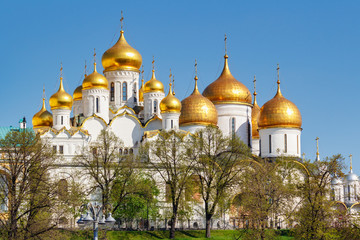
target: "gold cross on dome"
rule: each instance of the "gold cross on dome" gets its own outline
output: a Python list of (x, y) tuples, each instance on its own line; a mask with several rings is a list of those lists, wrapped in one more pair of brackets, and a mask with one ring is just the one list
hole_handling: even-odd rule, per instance
[(154, 64), (155, 62), (154, 57), (153, 55), (152, 65), (153, 71), (154, 69)]
[(350, 169), (352, 172), (352, 154), (349, 155), (350, 159)]
[(256, 75), (254, 75), (254, 81), (253, 79), (254, 87), (254, 92), (256, 92)]
[(224, 43), (225, 41), (225, 56), (227, 53), (227, 36), (225, 32)]
[(123, 22), (124, 18), (123, 15), (123, 11), (121, 11), (121, 20), (120, 18), (121, 26), (121, 32), (123, 29)]
[(280, 83), (279, 76), (279, 72), (280, 68), (278, 63), (277, 66), (277, 70), (276, 68), (277, 72), (277, 76), (278, 80), (277, 81), (279, 85)]
[(197, 76), (197, 60), (195, 58), (195, 66), (194, 64), (195, 68), (195, 76)]

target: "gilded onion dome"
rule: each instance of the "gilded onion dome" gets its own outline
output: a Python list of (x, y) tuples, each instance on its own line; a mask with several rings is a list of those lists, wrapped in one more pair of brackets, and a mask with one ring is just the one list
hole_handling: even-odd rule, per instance
[(124, 36), (124, 31), (121, 30), (120, 37), (113, 47), (112, 47), (105, 52), (102, 57), (102, 63), (104, 70), (104, 72), (109, 71), (122, 70), (139, 71), (142, 63), (142, 58), (139, 52), (128, 44)]
[(43, 98), (43, 102), (41, 110), (34, 115), (32, 119), (32, 122), (33, 128), (50, 127), (53, 125), (53, 118), (52, 114), (48, 111), (46, 110), (45, 103), (45, 98)]
[[(260, 116), (260, 108), (257, 103), (256, 98), (256, 96), (257, 94), (255, 89), (253, 94), (254, 96), (254, 100), (253, 105), (251, 118), (252, 126), (252, 138), (255, 139), (259, 139), (258, 125)], [(254, 79), (254, 85), (256, 80), (257, 79)]]
[(82, 85), (79, 85), (75, 90), (73, 93), (73, 99), (74, 101), (78, 101), (82, 100)]
[(148, 81), (145, 83), (143, 93), (154, 92), (164, 92), (164, 87), (161, 81), (157, 80), (155, 76), (155, 71), (153, 68), (152, 73), (152, 78)]
[(181, 111), (181, 104), (180, 100), (176, 98), (173, 94), (173, 92), (171, 86), (172, 85), (170, 82), (169, 87), (169, 91), (168, 95), (164, 98), (162, 100), (160, 103), (160, 109), (161, 113), (173, 113), (171, 112), (180, 113)]
[(51, 110), (60, 109), (65, 109), (72, 110), (73, 100), (72, 96), (65, 91), (63, 85), (63, 80), (61, 76), (60, 78), (60, 85), (58, 91), (50, 97), (49, 103), (51, 108)]
[(82, 87), (83, 90), (92, 89), (108, 89), (108, 80), (101, 74), (97, 72), (96, 67), (96, 62), (94, 62), (94, 71), (83, 80)]
[(215, 104), (229, 104), (227, 103), (235, 104), (239, 104), (252, 105), (252, 99), (251, 94), (247, 87), (243, 84), (234, 78), (229, 69), (228, 62), (228, 57), (226, 53), (223, 59), (225, 59), (224, 63), (224, 67), (222, 72), (218, 79), (212, 83), (204, 90), (203, 95), (210, 100)]
[(139, 90), (139, 102), (143, 102), (144, 100), (143, 96), (144, 90), (144, 79), (142, 78), (141, 82), (141, 86)]
[(217, 116), (217, 112), (215, 107), (213, 103), (207, 98), (202, 95), (199, 91), (197, 85), (197, 81), (198, 79), (196, 75), (195, 80), (195, 87), (193, 93), (188, 97), (181, 101), (181, 114), (179, 120), (180, 125), (192, 125), (196, 124), (203, 125), (216, 125), (218, 120)]
[(278, 87), (277, 92), (274, 98), (265, 103), (260, 110), (259, 127), (260, 129), (269, 128), (301, 128), (302, 122), (302, 118), (299, 110), (295, 104), (289, 100), (284, 97), (283, 96), (280, 90), (280, 82), (278, 79)]

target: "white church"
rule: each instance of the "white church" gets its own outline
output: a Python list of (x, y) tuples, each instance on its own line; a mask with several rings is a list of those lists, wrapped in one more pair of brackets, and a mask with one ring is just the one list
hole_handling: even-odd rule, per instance
[[(165, 92), (164, 84), (157, 79), (153, 61), (152, 77), (148, 80), (140, 79), (142, 56), (138, 51), (128, 44), (125, 38), (124, 31), (121, 31), (120, 37), (116, 43), (102, 55), (103, 75), (97, 71), (95, 59), (92, 74), (85, 75), (82, 85), (78, 86), (71, 96), (64, 88), (61, 73), (59, 88), (49, 99), (51, 111), (46, 110), (44, 97), (42, 108), (31, 118), (34, 131), (43, 137), (49, 139), (55, 151), (63, 156), (62, 161), (63, 167), (59, 167), (56, 174), (59, 179), (65, 179), (75, 173), (70, 163), (81, 148), (96, 140), (101, 130), (108, 129), (123, 141), (125, 147), (121, 150), (123, 154), (136, 154), (142, 142), (157, 135), (160, 130), (180, 130), (192, 133), (209, 125), (217, 126), (225, 134), (235, 134), (252, 149), (252, 153), (263, 158), (273, 158), (281, 156), (289, 156), (301, 159), (301, 145), (302, 119), (300, 111), (294, 103), (284, 97), (280, 89), (279, 68), (277, 68), (278, 80), (278, 86), (273, 98), (268, 101), (260, 108), (256, 102), (256, 89), (252, 95), (247, 87), (236, 79), (230, 72), (228, 54), (224, 55), (224, 66), (221, 75), (204, 89), (201, 93), (197, 85), (197, 75), (194, 82), (194, 89), (191, 95), (181, 101), (175, 97), (170, 77), (169, 90)], [(344, 179), (334, 178), (332, 185), (336, 200), (347, 208), (351, 208), (358, 202), (357, 195), (360, 191), (359, 177), (351, 171)]]

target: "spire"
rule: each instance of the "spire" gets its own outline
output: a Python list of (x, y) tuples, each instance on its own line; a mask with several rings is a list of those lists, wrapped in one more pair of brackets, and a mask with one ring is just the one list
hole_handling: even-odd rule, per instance
[(227, 47), (227, 35), (225, 34), (224, 42), (225, 46), (225, 52), (224, 59), (225, 59), (224, 63), (224, 67), (221, 75), (226, 74), (231, 74), (229, 69), (228, 62)]
[(277, 72), (277, 84), (278, 86), (277, 91), (277, 95), (280, 95), (281, 97), (282, 93), (281, 95), (280, 84), (279, 72), (280, 68), (278, 63), (277, 65), (277, 70), (276, 68)]
[(43, 101), (42, 106), (42, 110), (46, 110), (45, 101), (45, 86), (43, 86), (43, 94), (42, 99)]
[(199, 93), (197, 83), (198, 78), (197, 75), (197, 61), (195, 58), (195, 65), (194, 63), (195, 71), (195, 76), (194, 81), (195, 79), (195, 85), (194, 89), (193, 94), (195, 93)]
[(155, 79), (155, 62), (154, 57), (153, 55), (152, 66), (152, 79)]
[(350, 159), (350, 173), (353, 173), (352, 162), (352, 154), (349, 155)]
[(224, 42), (225, 48), (225, 56), (227, 59), (227, 36), (225, 32)]
[(254, 87), (254, 94), (253, 92), (254, 98), (254, 102), (253, 104), (254, 106), (257, 102), (256, 101), (256, 94), (257, 96), (256, 89), (256, 75), (254, 75), (254, 81), (253, 79)]
[(123, 21), (124, 19), (123, 15), (123, 11), (121, 11), (121, 16), (120, 20), (121, 24), (121, 33), (125, 32), (123, 30)]
[(174, 92), (172, 92), (175, 97), (175, 89), (174, 78), (174, 74), (173, 76), (172, 83), (173, 91)]
[(94, 72), (97, 72), (96, 67), (96, 50), (94, 47), (94, 55), (93, 53), (94, 59)]
[(316, 137), (315, 141), (316, 140), (317, 153), (316, 151), (316, 157), (315, 161), (318, 161), (316, 162), (320, 161), (319, 150), (319, 137)]
[(172, 88), (172, 76), (171, 69), (170, 67), (169, 81), (169, 91), (168, 95), (173, 95)]
[(87, 68), (86, 59), (85, 61), (84, 74), (85, 79), (87, 76)]
[(60, 84), (58, 92), (61, 91), (65, 91), (63, 85), (63, 68), (62, 63), (61, 61), (60, 76)]

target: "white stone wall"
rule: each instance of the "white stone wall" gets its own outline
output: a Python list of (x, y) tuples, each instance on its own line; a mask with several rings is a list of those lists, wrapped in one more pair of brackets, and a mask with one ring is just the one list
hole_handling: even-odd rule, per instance
[[(120, 70), (122, 71), (114, 71), (104, 72), (104, 74), (107, 79), (109, 83), (109, 91), (111, 91), (111, 84), (114, 83), (114, 102), (109, 98), (110, 105), (113, 109), (117, 109), (124, 106), (124, 105), (128, 106), (132, 108), (138, 105), (139, 97), (139, 72), (130, 71), (126, 71)], [(126, 97), (125, 101), (123, 98), (123, 83), (126, 83), (127, 86)]]
[[(83, 102), (84, 116), (87, 117), (91, 116), (95, 114), (100, 117), (103, 118), (106, 123), (110, 122), (109, 121), (109, 90), (105, 89), (85, 89), (87, 90), (82, 90), (83, 98), (82, 96)], [(99, 109), (96, 109), (96, 102), (98, 98), (99, 104)]]
[(232, 134), (232, 119), (235, 118), (235, 132), (238, 137), (247, 145), (251, 145), (251, 113), (252, 109), (251, 106), (246, 105), (232, 104), (219, 104), (215, 105), (217, 110), (218, 116), (218, 125), (220, 129), (226, 135)]
[(179, 121), (180, 113), (175, 113), (176, 112), (172, 113), (162, 113), (162, 129), (166, 130), (167, 131), (174, 129), (179, 129)]
[[(144, 120), (145, 122), (150, 119), (155, 115), (156, 115), (161, 118), (160, 107), (160, 105), (159, 107), (161, 101), (165, 96), (166, 95), (162, 92), (147, 92), (149, 93), (144, 93)], [(154, 103), (156, 100), (156, 104), (154, 104)]]
[(70, 116), (71, 110), (65, 109), (54, 109), (53, 111), (52, 109), (53, 115), (53, 128), (59, 130), (64, 127), (67, 129), (69, 129), (71, 125), (70, 124)]
[(260, 144), (259, 146), (260, 139), (252, 139), (252, 154), (255, 154), (253, 155), (259, 156), (260, 152)]
[[(301, 129), (291, 128), (270, 128), (266, 129), (259, 129), (260, 141), (260, 157), (273, 157), (286, 156), (301, 157)], [(270, 141), (270, 137), (271, 135), (271, 144)]]

